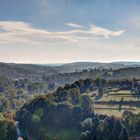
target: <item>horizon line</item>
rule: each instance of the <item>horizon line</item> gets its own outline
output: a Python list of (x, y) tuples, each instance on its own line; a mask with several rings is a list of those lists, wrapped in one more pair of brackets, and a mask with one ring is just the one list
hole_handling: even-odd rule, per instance
[(135, 60), (134, 61), (132, 60), (120, 60), (122, 61), (118, 60), (119, 61), (115, 60), (117, 61), (78, 61), (64, 62), (54, 62), (50, 63), (52, 62), (46, 63), (41, 63), (27, 62), (12, 62), (8, 61), (10, 62), (6, 61), (0, 61), (0, 63), (11, 64), (25, 64), (40, 65), (61, 65), (65, 64), (78, 63), (123, 63), (121, 62), (126, 63), (140, 63), (140, 59), (139, 61)]

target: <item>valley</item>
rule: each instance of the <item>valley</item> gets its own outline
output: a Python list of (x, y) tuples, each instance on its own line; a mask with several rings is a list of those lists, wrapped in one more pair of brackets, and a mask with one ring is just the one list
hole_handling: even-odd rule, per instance
[[(8, 127), (10, 122), (13, 127), (11, 128), (2, 126), (7, 130), (3, 134), (4, 138), (7, 132), (12, 134), (13, 133), (26, 140), (74, 140), (87, 140), (94, 139), (101, 140), (100, 134), (106, 135), (111, 139), (114, 132), (118, 132), (118, 135), (123, 135), (127, 134), (129, 138), (139, 134), (139, 126), (133, 130), (130, 125), (130, 121), (135, 128), (139, 122), (140, 106), (140, 67), (134, 65), (121, 68), (113, 69), (109, 66), (108, 69), (99, 67), (97, 68), (92, 68), (86, 64), (88, 68), (79, 70), (75, 67), (75, 71), (66, 73), (60, 72), (60, 66), (50, 66), (11, 64), (2, 64), (0, 68), (0, 117), (1, 115), (0, 124), (5, 122)], [(109, 129), (112, 124), (115, 130)], [(110, 130), (110, 135), (106, 133), (109, 133), (105, 130)], [(114, 139), (119, 138), (115, 135)], [(96, 136), (94, 133), (96, 130)], [(123, 138), (118, 140), (124, 140)]]

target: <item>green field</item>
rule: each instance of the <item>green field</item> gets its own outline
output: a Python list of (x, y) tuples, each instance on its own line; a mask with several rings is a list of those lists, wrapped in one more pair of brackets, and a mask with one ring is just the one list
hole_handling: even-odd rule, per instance
[[(138, 102), (140, 102), (140, 98), (136, 95), (134, 93), (130, 93), (132, 92), (128, 90), (121, 90), (115, 91), (111, 90), (108, 92), (104, 93), (102, 97), (98, 99), (95, 98), (97, 97), (92, 97), (94, 101), (94, 112), (98, 114), (101, 114), (110, 116), (114, 115), (115, 116), (121, 117), (124, 111), (132, 111), (132, 112), (137, 114), (140, 113), (140, 103), (138, 106)], [(115, 101), (119, 102), (116, 104), (114, 103), (113, 105), (109, 102), (117, 102)], [(130, 104), (130, 102), (133, 102), (133, 104)], [(91, 94), (92, 93), (88, 94), (91, 95)], [(125, 105), (124, 103), (125, 101)], [(106, 103), (103, 103), (104, 102)]]

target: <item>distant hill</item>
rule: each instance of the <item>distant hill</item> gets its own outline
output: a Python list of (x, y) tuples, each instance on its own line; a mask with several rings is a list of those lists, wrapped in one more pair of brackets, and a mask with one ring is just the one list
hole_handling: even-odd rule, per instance
[(0, 63), (0, 76), (3, 76), (11, 78), (30, 78), (35, 80), (38, 79), (36, 80), (42, 79), (42, 75), (46, 75), (48, 76), (54, 74), (54, 73), (57, 74), (57, 70), (54, 70), (56, 69), (50, 66), (46, 66), (31, 64), (22, 64), (6, 63)]
[(77, 62), (73, 63), (65, 64), (61, 66), (60, 65), (62, 72), (73, 72), (77, 70), (78, 71), (80, 71), (84, 69), (93, 69), (97, 68), (104, 69), (108, 69), (112, 68), (113, 69), (117, 69), (127, 67), (123, 64), (109, 63), (103, 63), (89, 62)]
[(76, 62), (74, 63), (69, 63), (61, 65), (57, 67), (57, 70), (62, 73), (66, 73), (78, 71), (82, 71), (84, 69), (96, 69), (94, 68), (103, 69), (117, 69), (131, 67), (138, 67), (140, 66), (140, 62), (116, 62), (108, 63), (92, 62)]
[(129, 66), (140, 66), (140, 62), (131, 62), (127, 61), (123, 61), (121, 62), (112, 62), (115, 64), (121, 64)]
[[(140, 67), (140, 63), (138, 62), (122, 62), (106, 63), (88, 62), (74, 62), (76, 63), (60, 64), (56, 65), (56, 64), (41, 65), (35, 64), (24, 64), (6, 63), (0, 63), (0, 76), (4, 76), (10, 78), (29, 78), (36, 81), (37, 80), (42, 80), (42, 77), (47, 77), (59, 75), (60, 78), (60, 75), (58, 74), (69, 73), (74, 73), (74, 77), (78, 77), (85, 78), (87, 77), (85, 73), (81, 75), (80, 71), (81, 72), (84, 70), (97, 69), (101, 69), (99, 70), (105, 69), (110, 70), (110, 69), (115, 70), (120, 69)], [(97, 76), (101, 75), (100, 71), (99, 71), (97, 75), (95, 76)], [(135, 75), (139, 75), (137, 70), (137, 74), (136, 72)], [(63, 75), (62, 75), (60, 79), (64, 78), (63, 77)], [(76, 72), (80, 72), (78, 73), (76, 75)], [(130, 73), (133, 73), (133, 69), (132, 72)], [(129, 75), (128, 71), (127, 74)], [(127, 70), (128, 69), (124, 70), (127, 71)], [(71, 75), (68, 76), (71, 77)], [(88, 75), (90, 76), (89, 73)]]

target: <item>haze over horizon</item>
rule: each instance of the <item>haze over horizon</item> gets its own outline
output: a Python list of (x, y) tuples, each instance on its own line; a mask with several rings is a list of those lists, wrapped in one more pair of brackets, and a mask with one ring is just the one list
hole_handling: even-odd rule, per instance
[(140, 32), (140, 0), (129, 0), (125, 1), (119, 0), (54, 0), (26, 0), (22, 1), (16, 0), (0, 0), (0, 62), (28, 63), (42, 64), (53, 63), (89, 62), (103, 62), (126, 61), (133, 61), (140, 62), (140, 38), (139, 40)]

